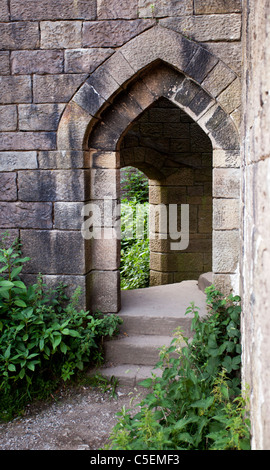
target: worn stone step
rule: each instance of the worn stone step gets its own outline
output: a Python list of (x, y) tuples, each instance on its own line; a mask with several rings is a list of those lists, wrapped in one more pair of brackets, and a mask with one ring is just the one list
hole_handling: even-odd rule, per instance
[(107, 365), (102, 368), (98, 371), (101, 375), (108, 378), (109, 380), (113, 377), (117, 379), (119, 385), (135, 386), (140, 384), (140, 382), (147, 378), (152, 377), (152, 373), (153, 374), (159, 377), (161, 376), (162, 372), (160, 369), (156, 369), (151, 366), (142, 365), (126, 364), (120, 364), (111, 366)]
[(168, 336), (154, 335), (133, 335), (130, 336), (108, 341), (104, 343), (105, 355), (106, 360), (114, 364), (128, 364), (141, 365), (154, 366), (159, 359), (159, 349), (163, 346), (169, 347), (173, 337)]
[(198, 281), (184, 281), (179, 283), (133, 290), (122, 291), (121, 295), (122, 303), (119, 315), (123, 320), (123, 324), (120, 330), (130, 335), (144, 335), (142, 334), (154, 335), (171, 336), (174, 329), (180, 326), (185, 336), (190, 338), (191, 334), (191, 322), (194, 315), (190, 314), (186, 315), (186, 310), (192, 301), (198, 307), (200, 316), (206, 315), (206, 296), (198, 287)]

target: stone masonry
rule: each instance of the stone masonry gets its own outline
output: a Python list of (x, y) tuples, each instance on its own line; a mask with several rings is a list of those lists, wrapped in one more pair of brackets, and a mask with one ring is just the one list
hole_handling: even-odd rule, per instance
[[(212, 230), (207, 233), (207, 240), (212, 242), (211, 259), (214, 283), (225, 292), (241, 293), (242, 301), (243, 385), (249, 384), (252, 431), (252, 448), (256, 450), (270, 449), (269, 350), (269, 191), (269, 39), (270, 9), (268, 0), (0, 0), (0, 232), (9, 231), (9, 240), (20, 237), (25, 255), (32, 257), (23, 274), (26, 280), (34, 280), (40, 271), (48, 284), (64, 281), (72, 288), (82, 286), (82, 306), (101, 309), (104, 313), (117, 312), (121, 305), (119, 274), (119, 239), (106, 239), (105, 234), (111, 223), (104, 212), (101, 224), (101, 240), (82, 238), (81, 227), (89, 215), (86, 204), (92, 201), (101, 207), (106, 197), (114, 208), (119, 201), (119, 171), (128, 163), (138, 167), (142, 165), (149, 174), (152, 205), (167, 201), (171, 191), (177, 204), (184, 198), (202, 218), (196, 222), (210, 228), (209, 213), (212, 205)], [(153, 276), (159, 282), (172, 281), (172, 270), (167, 270), (170, 254), (163, 239), (152, 246)], [(201, 167), (187, 147), (192, 148), (191, 130), (196, 128), (205, 142), (211, 143), (211, 148), (199, 152)], [(149, 149), (149, 141), (160, 144), (164, 132), (173, 132), (175, 115), (180, 115), (176, 140), (171, 135), (169, 152), (163, 139), (163, 147)], [(185, 266), (195, 275), (194, 262), (200, 262), (202, 250), (176, 256), (197, 256), (192, 260), (186, 257)], [(192, 242), (204, 243), (204, 230), (190, 232)], [(157, 119), (161, 102), (167, 103), (166, 123)], [(170, 152), (175, 144), (178, 150), (172, 165)], [(179, 127), (189, 125), (189, 137)], [(198, 194), (202, 185), (210, 192)], [(205, 208), (201, 200), (209, 197)], [(196, 166), (190, 172), (190, 162)], [(183, 166), (175, 167), (175, 160)]]
[[(190, 129), (200, 128), (201, 142), (209, 140), (208, 151), (200, 154), (207, 164), (207, 175), (201, 166), (194, 170), (180, 168), (161, 182), (151, 179), (151, 198), (155, 201), (167, 192), (167, 204), (171, 188), (175, 189), (176, 202), (180, 203), (185, 186), (185, 201), (190, 202), (191, 220), (194, 212), (201, 212), (201, 228), (191, 230), (191, 244), (195, 247), (192, 253), (178, 253), (183, 257), (185, 273), (174, 280), (195, 276), (211, 264), (217, 284), (225, 290), (238, 290), (239, 232), (238, 207), (240, 184), (239, 135), (241, 92), (241, 6), (238, 0), (201, 1), (197, 0), (161, 0), (153, 2), (142, 0), (117, 1), (99, 0), (2, 0), (0, 8), (0, 169), (1, 173), (0, 220), (1, 232), (9, 231), (11, 237), (20, 236), (24, 253), (32, 258), (25, 268), (25, 279), (33, 280), (40, 271), (48, 282), (53, 283), (62, 280), (73, 286), (81, 285), (83, 305), (107, 312), (118, 311), (120, 307), (119, 274), (119, 240), (90, 240), (82, 237), (81, 226), (89, 214), (82, 212), (84, 206), (91, 201), (101, 205), (103, 198), (109, 197), (115, 205), (119, 197), (120, 146), (124, 136), (138, 118), (159, 99), (167, 99), (172, 105), (167, 129), (177, 132), (173, 120), (178, 108), (186, 114)], [(153, 246), (152, 262), (154, 283), (171, 282), (171, 269), (167, 269), (169, 254), (164, 242), (163, 247)], [(209, 231), (211, 215), (210, 191), (211, 179), (213, 202), (213, 232)], [(208, 244), (203, 255), (197, 244), (205, 245), (205, 235)], [(185, 137), (180, 145), (192, 145), (192, 139)], [(192, 171), (197, 179), (194, 186), (190, 179)], [(203, 186), (208, 188), (208, 193), (198, 194)], [(213, 243), (212, 254), (209, 243)], [(157, 130), (160, 123), (154, 123)]]

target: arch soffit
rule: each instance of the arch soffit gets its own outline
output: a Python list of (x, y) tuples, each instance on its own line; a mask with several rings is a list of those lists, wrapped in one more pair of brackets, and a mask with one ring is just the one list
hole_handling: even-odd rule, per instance
[[(216, 57), (201, 46), (175, 32), (159, 26), (155, 26), (125, 44), (90, 75), (88, 79), (75, 94), (65, 109), (58, 128), (58, 150), (81, 150), (88, 149), (88, 140), (91, 128), (97, 129), (97, 143), (91, 142), (94, 148), (112, 151), (116, 149), (117, 143), (132, 122), (148, 107), (161, 96), (165, 97), (185, 111), (204, 131), (209, 137), (214, 148), (235, 152), (239, 151), (239, 137), (237, 129), (229, 114), (224, 111), (217, 99), (223, 90), (238, 80), (236, 74)], [(105, 108), (105, 113), (100, 121), (100, 114)]]

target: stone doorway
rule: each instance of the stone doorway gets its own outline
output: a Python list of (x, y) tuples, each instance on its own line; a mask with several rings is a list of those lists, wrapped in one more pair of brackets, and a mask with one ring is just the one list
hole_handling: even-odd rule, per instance
[[(161, 97), (148, 108), (142, 114), (132, 125), (122, 139), (120, 147), (120, 168), (131, 166), (142, 171), (149, 179), (150, 225), (149, 229), (150, 243), (150, 285), (153, 286), (180, 282), (184, 280), (197, 280), (202, 273), (212, 271), (212, 147), (210, 139), (194, 121), (182, 110), (166, 98)], [(189, 238), (186, 249), (172, 250), (170, 244), (176, 240), (170, 237), (169, 217), (171, 205), (177, 205), (177, 222), (174, 229), (181, 233), (181, 204), (188, 205), (189, 217)], [(165, 233), (161, 233), (160, 222), (160, 210), (164, 210), (167, 221)]]

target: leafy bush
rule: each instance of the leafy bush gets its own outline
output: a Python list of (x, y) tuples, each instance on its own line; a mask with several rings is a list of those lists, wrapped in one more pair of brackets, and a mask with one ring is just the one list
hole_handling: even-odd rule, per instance
[(98, 313), (92, 315), (87, 311), (78, 309), (79, 288), (69, 300), (64, 292), (64, 286), (60, 285), (55, 289), (49, 289), (43, 282), (40, 275), (36, 284), (27, 287), (20, 279), (19, 275), (29, 258), (21, 258), (19, 243), (15, 243), (7, 250), (2, 243), (0, 250), (0, 348), (0, 417), (9, 419), (11, 414), (24, 405), (27, 400), (45, 390), (49, 392), (50, 384), (56, 386), (60, 380), (65, 381), (90, 364), (96, 364), (102, 361), (102, 340), (104, 336), (112, 336), (116, 331), (121, 320), (115, 315), (103, 316)]
[(140, 411), (134, 416), (124, 409), (119, 414), (118, 422), (112, 431), (110, 449), (135, 450), (238, 450), (250, 448), (249, 420), (247, 417), (246, 402), (241, 393), (240, 375), (241, 359), (240, 334), (240, 298), (231, 296), (225, 298), (212, 286), (206, 290), (210, 313), (200, 320), (197, 308), (192, 304), (186, 311), (194, 315), (192, 323), (193, 338), (189, 341), (178, 330), (169, 348), (163, 348), (160, 353), (160, 360), (155, 367), (162, 369), (162, 376), (158, 377), (154, 374), (140, 384), (152, 390), (140, 404)]

